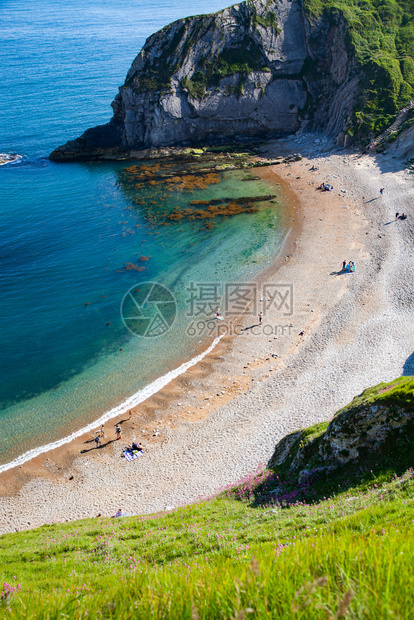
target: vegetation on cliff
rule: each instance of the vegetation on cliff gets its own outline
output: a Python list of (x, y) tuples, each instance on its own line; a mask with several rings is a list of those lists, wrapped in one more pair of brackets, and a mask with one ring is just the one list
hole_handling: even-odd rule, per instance
[(359, 469), (361, 463), (370, 468), (380, 466), (407, 468), (413, 465), (414, 443), (414, 380), (410, 377), (402, 377), (389, 384), (382, 384), (366, 390), (346, 407), (337, 413), (330, 423), (326, 422), (288, 435), (279, 443), (270, 463), (279, 473), (303, 470), (307, 472), (317, 471), (319, 475), (334, 470), (349, 470), (356, 462)]
[(398, 110), (406, 105), (414, 95), (414, 0), (304, 0), (305, 13), (312, 24), (323, 16), (331, 21), (339, 11), (348, 23), (349, 43), (355, 51), (355, 57), (362, 68), (361, 91), (358, 102), (355, 107), (352, 125), (348, 128), (348, 133), (352, 135), (357, 132), (361, 135), (372, 133), (378, 133), (391, 122)]
[(249, 74), (255, 71), (271, 72), (266, 65), (259, 45), (247, 36), (238, 45), (230, 49), (223, 50), (210, 62), (203, 58), (200, 64), (201, 70), (196, 71), (190, 80), (186, 75), (181, 82), (183, 88), (187, 88), (191, 96), (201, 98), (204, 96), (207, 88), (217, 87), (222, 79), (238, 74), (239, 78), (236, 88), (228, 94), (236, 94), (240, 96), (243, 94), (243, 82)]
[[(414, 473), (406, 464), (412, 464), (413, 442), (408, 424), (404, 450), (398, 442), (388, 445), (389, 458), (365, 454), (348, 468), (298, 479), (298, 471), (287, 466), (289, 458), (278, 468), (255, 473), (215, 498), (167, 513), (118, 519), (95, 518), (74, 523), (54, 524), (31, 531), (2, 536), (0, 540), (0, 575), (4, 584), (0, 608), (10, 618), (189, 618), (307, 618), (411, 618), (414, 601), (413, 541), (414, 503)], [(404, 408), (412, 417), (414, 379), (401, 379), (365, 392), (338, 416), (377, 405)], [(310, 444), (326, 432), (324, 424), (305, 431), (301, 440)], [(311, 464), (304, 456), (303, 465)]]
[[(255, 71), (271, 71), (268, 67), (260, 45), (251, 37), (246, 35), (240, 41), (236, 41), (230, 48), (223, 49), (212, 58), (208, 53), (200, 59), (195, 69), (181, 79), (182, 88), (187, 89), (191, 97), (202, 99), (205, 95), (208, 88), (217, 87), (222, 79), (239, 74), (241, 83), (251, 73)], [(187, 20), (183, 20), (183, 25), (179, 27), (171, 40), (166, 38), (164, 47), (160, 56), (154, 60), (148, 60), (140, 72), (127, 80), (127, 84), (131, 84), (137, 93), (141, 93), (147, 90), (164, 93), (171, 90), (171, 77), (180, 69), (180, 65), (187, 57), (191, 49), (199, 40), (203, 31), (207, 31), (215, 22), (214, 16), (200, 16)], [(264, 28), (271, 28), (278, 33), (276, 15), (270, 11), (266, 17), (259, 16), (254, 6), (247, 15), (247, 21), (242, 25), (255, 31), (259, 23)]]
[[(347, 131), (350, 136), (355, 134), (363, 138), (372, 133), (378, 133), (391, 123), (397, 112), (414, 97), (414, 0), (304, 0), (304, 10), (312, 30), (322, 19), (333, 25), (341, 14), (345, 20), (348, 28), (347, 42), (359, 65), (357, 70), (360, 74), (359, 95)], [(259, 13), (255, 2), (248, 0), (244, 26), (247, 33), (243, 40), (212, 57), (207, 54), (193, 73), (182, 77), (181, 84), (193, 98), (203, 99), (208, 88), (217, 87), (222, 78), (238, 75), (237, 85), (230, 88), (229, 94), (243, 95), (243, 84), (249, 74), (255, 71), (272, 71), (267, 65), (261, 46), (254, 38), (254, 33), (259, 25), (265, 29), (272, 29), (276, 35), (280, 34), (275, 13), (267, 8), (263, 14)], [(170, 77), (179, 68), (176, 52), (185, 37), (185, 43), (180, 52), (182, 60), (202, 34), (210, 28), (216, 16), (202, 16), (186, 20), (165, 48), (161, 56), (152, 63), (148, 62), (144, 71), (135, 80), (137, 91), (150, 90), (166, 92), (170, 89)], [(309, 68), (312, 64), (313, 79), (323, 78), (323, 69), (309, 58), (301, 74), (309, 78)]]

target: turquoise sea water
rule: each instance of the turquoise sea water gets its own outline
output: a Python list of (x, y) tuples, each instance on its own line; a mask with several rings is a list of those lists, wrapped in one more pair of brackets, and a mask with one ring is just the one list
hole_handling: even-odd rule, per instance
[[(264, 181), (242, 182), (244, 172), (222, 173), (219, 182), (191, 192), (181, 187), (154, 188), (146, 184), (136, 189), (125, 172), (130, 163), (53, 164), (46, 157), (56, 146), (79, 135), (88, 127), (108, 121), (111, 115), (110, 104), (131, 63), (149, 35), (176, 18), (221, 9), (227, 2), (197, 0), (189, 6), (176, 0), (148, 2), (126, 0), (121, 4), (106, 0), (39, 1), (0, 0), (0, 50), (3, 73), (0, 100), (0, 152), (21, 154), (23, 158), (17, 163), (0, 166), (0, 334), (1, 356), (0, 381), (0, 464), (5, 464), (28, 450), (53, 442), (84, 427), (200, 351), (200, 342), (208, 334), (203, 330), (189, 331), (188, 287), (193, 283), (224, 283), (248, 280), (271, 262), (285, 234), (280, 209), (274, 203), (262, 204), (257, 213), (246, 213), (226, 219), (215, 218), (213, 230), (206, 230), (201, 220), (169, 220), (159, 215), (189, 206), (192, 200), (217, 200), (270, 192)], [(120, 305), (130, 287), (135, 291), (146, 281), (158, 282), (168, 287), (176, 298), (177, 318), (171, 328), (158, 338), (132, 336), (121, 319)]]

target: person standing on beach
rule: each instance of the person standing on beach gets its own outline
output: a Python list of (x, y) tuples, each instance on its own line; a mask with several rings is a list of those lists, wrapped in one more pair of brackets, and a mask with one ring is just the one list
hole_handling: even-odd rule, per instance
[(220, 318), (220, 308), (217, 308), (216, 311), (216, 317), (217, 319)]
[(259, 319), (259, 324), (262, 324), (263, 315), (264, 314), (260, 311), (258, 315)]
[(132, 412), (133, 411), (129, 410), (128, 415), (129, 415), (129, 419), (133, 418), (132, 417)]
[(344, 260), (342, 264), (342, 270), (343, 272), (346, 268), (346, 260)]
[(100, 433), (102, 438), (106, 437), (105, 436), (104, 424), (102, 424), (101, 427)]
[(384, 189), (386, 188), (380, 188), (380, 195), (383, 195)]
[(101, 440), (99, 434), (94, 438), (96, 439), (94, 439), (96, 446), (96, 448), (99, 448), (101, 444)]
[(121, 439), (122, 434), (122, 430), (120, 426), (118, 425), (117, 424), (115, 431), (116, 429), (116, 432), (117, 440)]
[(397, 221), (399, 217), (399, 212), (396, 212), (395, 215), (395, 221)]

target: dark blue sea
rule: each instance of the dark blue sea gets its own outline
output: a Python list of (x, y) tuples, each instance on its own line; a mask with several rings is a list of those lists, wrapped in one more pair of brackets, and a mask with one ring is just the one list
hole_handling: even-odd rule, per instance
[[(196, 0), (190, 4), (175, 0), (81, 0), (0, 0), (0, 49), (2, 72), (0, 99), (0, 153), (20, 155), (18, 161), (0, 166), (0, 465), (5, 466), (31, 449), (41, 450), (105, 419), (159, 389), (185, 361), (189, 362), (212, 345), (216, 332), (207, 330), (191, 316), (191, 289), (200, 293), (200, 285), (207, 283), (211, 316), (215, 305), (223, 305), (224, 284), (251, 281), (277, 255), (284, 237), (282, 198), (259, 207), (256, 212), (215, 219), (212, 227), (205, 226), (205, 220), (175, 218), (175, 214), (195, 201), (212, 201), (270, 192), (265, 180), (242, 183), (244, 171), (228, 172), (201, 188), (189, 188), (184, 182), (158, 186), (135, 181), (143, 162), (106, 162), (55, 164), (46, 157), (57, 146), (80, 135), (86, 128), (106, 122), (112, 117), (110, 105), (131, 64), (149, 35), (177, 18), (219, 10), (228, 4), (219, 0)], [(150, 315), (151, 329), (138, 316), (145, 305)], [(125, 322), (120, 311), (124, 299)]]

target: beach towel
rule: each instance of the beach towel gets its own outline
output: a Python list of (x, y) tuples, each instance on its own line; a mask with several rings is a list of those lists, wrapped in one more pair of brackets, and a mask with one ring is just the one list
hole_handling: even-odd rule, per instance
[(144, 453), (141, 451), (136, 451), (132, 452), (128, 451), (124, 451), (122, 454), (125, 458), (127, 461), (131, 461), (141, 456)]

